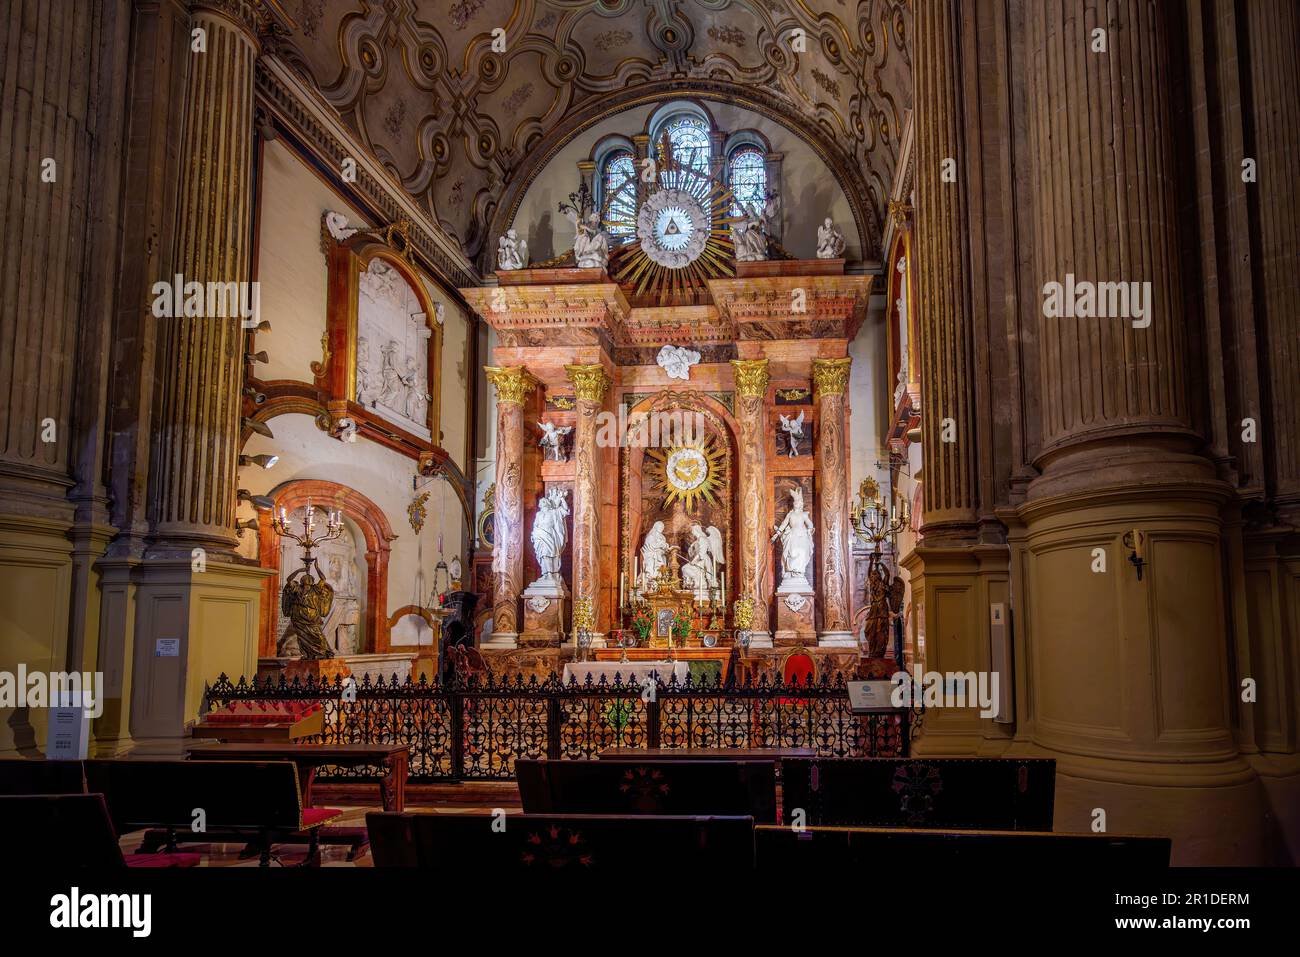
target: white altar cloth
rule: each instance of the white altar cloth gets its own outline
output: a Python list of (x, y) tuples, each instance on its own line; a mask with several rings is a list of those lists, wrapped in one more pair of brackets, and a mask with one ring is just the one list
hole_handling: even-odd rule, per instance
[(582, 686), (589, 675), (594, 686), (604, 675), (607, 686), (614, 683), (616, 673), (620, 676), (623, 685), (640, 684), (644, 677), (656, 674), (661, 682), (667, 684), (674, 675), (679, 684), (685, 684), (689, 671), (688, 663), (682, 660), (674, 661), (657, 661), (626, 662), (610, 661), (570, 662), (565, 664), (562, 677), (563, 683), (567, 687), (572, 676)]

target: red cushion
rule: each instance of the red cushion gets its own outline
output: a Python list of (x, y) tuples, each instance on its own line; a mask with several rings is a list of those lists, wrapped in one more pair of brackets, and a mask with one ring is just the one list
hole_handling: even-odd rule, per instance
[(149, 853), (128, 855), (125, 858), (128, 867), (153, 868), (196, 867), (200, 863), (201, 855), (197, 853)]
[(343, 811), (339, 809), (321, 808), (305, 808), (302, 812), (303, 828), (312, 828), (334, 818), (342, 815)]

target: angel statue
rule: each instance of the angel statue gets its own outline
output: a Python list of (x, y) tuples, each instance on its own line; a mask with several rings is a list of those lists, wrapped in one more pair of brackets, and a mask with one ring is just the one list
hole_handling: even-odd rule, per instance
[(289, 576), (282, 589), (281, 608), (284, 615), (290, 619), (290, 624), (277, 644), (277, 656), (286, 656), (291, 642), (296, 640), (299, 657), (306, 659), (324, 659), (332, 656), (324, 632), (324, 625), (332, 609), (335, 591), (323, 575), (318, 579), (311, 574), (310, 568), (315, 563), (313, 558)]
[(574, 225), (576, 232), (573, 250), (577, 267), (582, 268), (597, 268), (604, 269), (607, 265), (609, 253), (609, 238), (606, 232), (602, 229), (599, 215), (594, 212), (588, 214), (585, 218), (581, 217), (576, 209), (561, 204), (561, 210)]
[(700, 524), (692, 524), (691, 529), (692, 540), (689, 545), (687, 563), (682, 566), (683, 583), (686, 588), (695, 592), (698, 598), (706, 598), (718, 590), (720, 568), (725, 562), (722, 533), (715, 525), (704, 529)]
[(845, 240), (842, 232), (834, 223), (830, 217), (825, 217), (823, 225), (817, 229), (817, 259), (833, 259), (841, 257), (845, 249)]
[(565, 437), (574, 430), (573, 426), (560, 427), (551, 422), (541, 421), (537, 424), (543, 433), (538, 443), (546, 459), (552, 461), (568, 461), (565, 449)]
[(795, 457), (800, 455), (800, 446), (804, 436), (803, 427), (805, 413), (801, 410), (797, 417), (791, 418), (783, 414), (779, 414), (781, 422), (781, 431), (785, 434), (789, 457)]
[(550, 488), (539, 502), (531, 536), (534, 551), (541, 574), (539, 581), (559, 584), (562, 554), (567, 542), (567, 527), (566, 520), (570, 512), (566, 499), (566, 491), (562, 488)]
[(528, 257), (527, 241), (518, 237), (515, 229), (511, 228), (500, 238), (498, 246), (498, 268), (503, 271), (518, 270), (526, 268)]
[(812, 590), (806, 576), (806, 571), (812, 558), (814, 545), (813, 535), (814, 526), (810, 517), (804, 509), (802, 488), (796, 487), (790, 489), (791, 508), (780, 525), (774, 529), (772, 541), (780, 540), (782, 547), (782, 579), (778, 592), (804, 592)]

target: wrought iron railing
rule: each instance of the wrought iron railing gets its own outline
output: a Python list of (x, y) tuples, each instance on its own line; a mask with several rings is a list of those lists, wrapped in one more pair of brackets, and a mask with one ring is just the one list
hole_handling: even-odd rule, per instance
[[(372, 683), (368, 676), (359, 683), (270, 680), (232, 683), (225, 674), (205, 690), (209, 708), (241, 700), (320, 700), (324, 711), (324, 733), (308, 740), (327, 743), (403, 743), (409, 745), (410, 776), (413, 781), (512, 779), (516, 758), (586, 759), (607, 748), (808, 748), (825, 757), (906, 757), (920, 713), (907, 711), (859, 716), (850, 712), (846, 685), (840, 675), (806, 683), (760, 680), (725, 684), (716, 679), (647, 683), (563, 682), (559, 679), (477, 677), (445, 686), (423, 679)], [(322, 768), (322, 778), (376, 778), (379, 768)]]

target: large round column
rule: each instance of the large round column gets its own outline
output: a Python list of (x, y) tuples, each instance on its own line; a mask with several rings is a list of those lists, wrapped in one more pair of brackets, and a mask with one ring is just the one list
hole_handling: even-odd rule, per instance
[(488, 380), (495, 388), (497, 401), (496, 480), (494, 523), (494, 594), (493, 633), (484, 648), (516, 648), (519, 629), (519, 596), (523, 586), (524, 542), (522, 485), (524, 449), (524, 405), (539, 383), (523, 366), (513, 367), (485, 367)]
[[(597, 418), (602, 409), (606, 393), (611, 381), (602, 365), (567, 365), (564, 372), (574, 385), (577, 405), (577, 414), (574, 438), (574, 457), (573, 594), (575, 603), (584, 599), (590, 601), (591, 617), (597, 630), (601, 621), (600, 596), (600, 457), (596, 447)], [(593, 645), (604, 645), (604, 635), (593, 635)]]
[[(1165, 5), (1126, 0), (1100, 8), (1090, 0), (1053, 0), (1026, 5), (1026, 79), (1035, 274), (1029, 288), (1041, 290), (1038, 399), (1042, 415), (1041, 448), (1034, 464), (1041, 470), (1019, 512), (1026, 525), (1026, 569), (1032, 599), (1024, 610), (1029, 672), (1028, 734), (1058, 759), (1057, 830), (1087, 831), (1101, 808), (1110, 831), (1171, 835), (1176, 863), (1210, 859), (1225, 863), (1260, 860), (1264, 817), (1258, 781), (1237, 752), (1230, 721), (1220, 510), (1229, 493), (1199, 450), (1186, 385), (1187, 349), (1175, 188), (1174, 113), (1170, 99), (1176, 80), (1166, 43), (1178, 33)], [(1220, 829), (1224, 819), (1260, 822), (1257, 831)], [(1105, 29), (1106, 52), (1095, 51), (1097, 28)]]
[[(158, 367), (162, 385), (154, 410), (154, 439), (151, 470), (151, 555), (188, 556), (196, 546), (230, 553), (238, 542), (235, 532), (237, 459), (240, 445), (241, 391), (245, 335), (240, 317), (186, 317), (175, 301), (169, 314), (158, 319)], [(252, 196), (254, 63), (258, 52), (251, 3), (194, 3), (190, 31), (201, 31), (206, 50), (191, 52), (185, 98), (185, 125), (179, 146), (181, 179), (173, 263), (184, 284), (245, 283), (250, 282)]]
[(856, 644), (850, 625), (847, 476), (848, 467), (845, 395), (852, 359), (845, 357), (833, 359), (815, 359), (812, 366), (817, 426), (816, 466), (818, 511), (818, 546), (820, 554), (821, 629), (818, 636), (820, 646), (852, 646)]
[(738, 477), (740, 575), (738, 597), (751, 597), (754, 602), (752, 647), (773, 647), (770, 629), (769, 540), (771, 523), (767, 511), (767, 483), (765, 402), (769, 382), (768, 359), (730, 361), (734, 371), (736, 400), (735, 413), (739, 428)]

